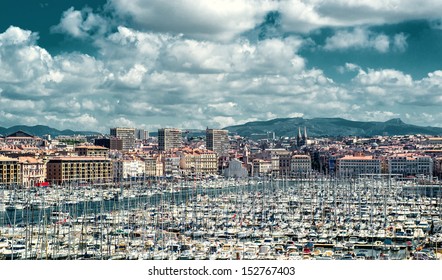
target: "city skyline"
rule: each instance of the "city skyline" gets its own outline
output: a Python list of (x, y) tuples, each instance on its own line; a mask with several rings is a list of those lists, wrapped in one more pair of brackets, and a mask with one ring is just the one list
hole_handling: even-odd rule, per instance
[(59, 129), (89, 130), (104, 132), (110, 127), (136, 127), (152, 131), (162, 127), (173, 127), (203, 129), (207, 127), (220, 128), (252, 121), (288, 117), (340, 117), (353, 120), (380, 121), (398, 118), (409, 124), (442, 127), (441, 99), (442, 69), (438, 62), (442, 56), (442, 3), (431, 1), (420, 3), (413, 1), (329, 1), (325, 2), (289, 0), (285, 1), (255, 0), (240, 1), (218, 0), (212, 2), (183, 0), (173, 3), (155, 0), (143, 1), (102, 0), (90, 2), (85, 0), (71, 1), (48, 0), (41, 3), (22, 0), (0, 4), (0, 126), (44, 124)]

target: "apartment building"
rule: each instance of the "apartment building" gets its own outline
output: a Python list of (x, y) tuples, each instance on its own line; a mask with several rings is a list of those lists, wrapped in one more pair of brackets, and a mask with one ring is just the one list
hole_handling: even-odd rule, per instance
[(272, 173), (272, 161), (260, 159), (254, 159), (252, 162), (252, 167), (253, 165), (252, 172), (252, 176), (264, 176)]
[(124, 159), (120, 160), (117, 160), (113, 161), (112, 166), (113, 164), (113, 177), (114, 181), (118, 181), (144, 176), (145, 172), (145, 164), (144, 162), (140, 160), (128, 159)]
[(358, 156), (348, 155), (344, 156), (344, 157), (337, 159), (336, 163), (337, 165), (337, 175), (341, 177), (352, 177), (357, 176), (361, 174), (381, 174), (381, 163), (380, 159), (373, 157), (375, 156), (356, 155)]
[(21, 164), (20, 164), (18, 159), (11, 158), (2, 156), (0, 156), (0, 184), (3, 185), (7, 186), (16, 185), (21, 185), (22, 181), (22, 175)]
[(192, 149), (188, 148), (182, 150), (177, 153), (180, 157), (180, 169), (184, 175), (199, 175), (218, 174), (218, 159), (216, 153), (212, 151), (199, 149)]
[(397, 154), (388, 157), (388, 169), (390, 174), (401, 174), (405, 176), (424, 175), (433, 175), (433, 160), (430, 156), (414, 154)]
[(145, 170), (145, 175), (149, 177), (156, 177), (163, 176), (164, 174), (164, 166), (163, 164), (161, 155), (156, 155), (152, 156), (149, 156), (144, 158)]
[(22, 186), (26, 188), (33, 187), (37, 185), (46, 181), (46, 166), (43, 160), (32, 157), (19, 157), (18, 159), (21, 166), (21, 182)]
[(308, 155), (302, 155), (296, 154), (291, 157), (290, 166), (290, 174), (293, 176), (302, 176), (307, 174), (311, 172), (312, 168), (311, 157)]
[(110, 154), (108, 154), (108, 149), (104, 147), (100, 146), (77, 146), (76, 148), (75, 146), (75, 151), (78, 155), (79, 156), (87, 156), (102, 157), (106, 157)]
[(115, 128), (111, 128), (110, 131), (110, 135), (117, 138), (122, 140), (122, 150), (125, 151), (133, 150), (135, 147), (135, 128), (126, 128), (119, 127)]
[(181, 130), (174, 128), (163, 128), (158, 130), (158, 149), (161, 151), (166, 151), (177, 148), (181, 147), (182, 138), (181, 134)]
[(80, 157), (56, 157), (49, 160), (47, 164), (47, 181), (60, 184), (71, 182), (108, 182), (112, 181), (112, 164), (110, 159), (102, 157)]
[(229, 145), (228, 130), (208, 129), (206, 129), (206, 149), (213, 151), (219, 156), (221, 156), (227, 154), (229, 147)]

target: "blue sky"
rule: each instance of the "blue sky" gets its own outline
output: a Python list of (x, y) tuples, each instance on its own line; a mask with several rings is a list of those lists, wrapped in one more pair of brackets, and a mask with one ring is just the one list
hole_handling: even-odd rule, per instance
[(107, 132), (111, 126), (130, 126), (152, 130), (162, 127), (194, 128), (221, 127), (257, 120), (265, 120), (280, 117), (341, 117), (354, 120), (382, 121), (397, 117), (408, 123), (427, 126), (442, 126), (442, 1), (380, 0), (345, 1), (341, 0), (282, 0), (278, 1), (266, 0), (181, 0), (173, 1), (151, 0), (99, 0), (95, 1), (79, 0), (17, 0), (0, 2), (0, 126), (45, 124), (58, 128), (83, 129)]

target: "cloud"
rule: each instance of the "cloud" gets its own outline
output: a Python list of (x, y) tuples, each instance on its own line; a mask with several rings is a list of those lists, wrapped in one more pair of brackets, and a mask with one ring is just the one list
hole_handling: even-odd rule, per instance
[(383, 69), (377, 70), (369, 69), (366, 71), (360, 69), (349, 88), (352, 93), (353, 98), (366, 108), (384, 108), (390, 110), (395, 109), (397, 114), (405, 115), (404, 108), (411, 108), (416, 113), (423, 112), (433, 114), (438, 111), (437, 107), (442, 105), (442, 99), (439, 92), (442, 88), (442, 71), (430, 72), (427, 77), (419, 80), (414, 80), (410, 75), (394, 69)]
[(395, 49), (396, 50), (400, 52), (404, 52), (406, 50), (407, 46), (408, 45), (406, 40), (407, 38), (407, 36), (405, 34), (401, 33), (395, 35), (393, 41), (393, 45)]
[(404, 51), (407, 45), (406, 41), (406, 37), (403, 33), (395, 35), (392, 39), (384, 34), (377, 34), (368, 30), (367, 28), (358, 27), (351, 30), (340, 30), (336, 32), (333, 36), (326, 38), (324, 49), (330, 51), (338, 50), (357, 49), (373, 49), (381, 53), (389, 52), (390, 48), (392, 44), (394, 49), (400, 51)]
[(16, 46), (33, 44), (38, 39), (38, 35), (28, 30), (24, 30), (18, 27), (12, 26), (10, 26), (4, 33), (0, 34), (0, 47), (4, 48), (10, 46)]
[(232, 117), (215, 116), (214, 118), (213, 116), (213, 121), (216, 125), (216, 127), (218, 127), (223, 128), (228, 126), (235, 125), (236, 123), (235, 119)]
[(147, 68), (140, 64), (135, 64), (134, 66), (125, 73), (121, 73), (118, 78), (118, 80), (120, 84), (129, 88), (139, 88), (143, 80), (144, 76), (147, 71)]
[(419, 2), (412, 0), (362, 0), (358, 1), (338, 0), (329, 0), (325, 1), (311, 0), (284, 0), (279, 2), (278, 10), (283, 14), (281, 19), (283, 28), (287, 31), (302, 32), (310, 32), (316, 29), (326, 27), (331, 27), (338, 28), (360, 26), (369, 26), (398, 23), (403, 21), (418, 20), (435, 20), (441, 18), (442, 2), (436, 0)]
[(135, 125), (136, 124), (132, 121), (124, 117), (118, 117), (120, 118), (113, 119), (110, 121), (110, 125), (113, 127), (134, 127)]
[(302, 118), (304, 115), (304, 113), (292, 112), (294, 113), (290, 113), (288, 116), (288, 117), (293, 118)]
[[(53, 55), (38, 45), (38, 34), (13, 26), (0, 34), (0, 79), (1, 125), (42, 123), (61, 128), (107, 132), (109, 126), (128, 126), (135, 127), (174, 126), (185, 128), (223, 127), (234, 124), (277, 117), (294, 117), (349, 116), (372, 119), (404, 115), (403, 105), (412, 107), (416, 114), (435, 114), (442, 104), (439, 92), (442, 86), (442, 71), (430, 72), (424, 79), (413, 79), (411, 75), (395, 69), (366, 69), (350, 62), (341, 67), (341, 71), (355, 76), (348, 85), (334, 82), (323, 70), (308, 66), (307, 61), (300, 53), (307, 40), (295, 35), (250, 40), (233, 32), (229, 40), (224, 40), (221, 30), (213, 41), (204, 36), (188, 36), (183, 34), (142, 31), (122, 25), (100, 34), (87, 27), (88, 12), (69, 9), (62, 19), (71, 17), (81, 19), (72, 23), (73, 30), (64, 29), (65, 33), (80, 39), (90, 38), (97, 50), (94, 55), (76, 52)], [(333, 45), (342, 48), (369, 48), (378, 52), (403, 51), (407, 46), (407, 35), (401, 33), (389, 36), (372, 32), (366, 26), (348, 30), (340, 29), (326, 42), (331, 49)]]
[[(390, 120), (394, 118), (398, 118), (402, 117), (399, 113), (395, 113), (390, 111), (362, 111), (361, 112), (359, 108), (355, 110), (353, 110), (349, 113), (345, 113), (340, 116), (342, 117), (350, 120), (361, 121), (359, 120), (368, 121), (375, 121), (384, 122)], [(354, 112), (358, 112), (357, 114)]]
[(262, 72), (288, 71), (298, 72), (305, 68), (304, 59), (297, 54), (304, 41), (296, 36), (283, 39), (268, 39), (253, 43), (245, 39), (238, 40), (234, 42), (216, 42), (183, 38), (179, 35), (175, 36), (158, 33), (144, 32), (137, 31), (130, 28), (119, 26), (116, 32), (101, 40), (97, 44), (100, 48), (100, 53), (105, 57), (113, 57), (110, 67), (115, 63), (115, 68), (125, 65), (125, 67), (133, 67), (133, 65), (142, 63), (148, 69), (156, 69), (165, 71), (182, 72), (197, 74), (242, 73), (251, 71)]
[(35, 45), (38, 35), (30, 31), (21, 29), (17, 27), (11, 26), (5, 32), (0, 34), (0, 84), (5, 94), (15, 93), (18, 98), (25, 97), (32, 95), (48, 95), (41, 83), (53, 80), (57, 80), (56, 73), (46, 71), (53, 65), (53, 57), (44, 49)]
[(242, 1), (228, 0), (214, 0), (210, 1), (200, 0), (181, 0), (169, 2), (170, 1), (154, 0), (147, 1), (137, 0), (129, 1), (119, 0), (109, 0), (109, 5), (117, 15), (124, 19), (129, 19), (128, 22), (133, 22), (134, 26), (145, 31), (151, 31), (175, 34), (184, 34), (193, 38), (202, 39), (214, 39), (222, 41), (228, 41), (245, 31), (250, 30), (262, 21), (266, 13), (271, 11), (277, 8), (277, 1), (267, 0), (246, 0)]
[(51, 31), (55, 33), (64, 33), (69, 35), (75, 38), (80, 38), (82, 39), (97, 35), (102, 35), (106, 33), (109, 27), (109, 22), (105, 19), (99, 15), (94, 13), (90, 8), (84, 8), (80, 11), (73, 8), (75, 7), (71, 7), (63, 13), (59, 24), (51, 28)]
[(377, 70), (369, 69), (367, 73), (361, 69), (355, 79), (356, 82), (362, 85), (392, 86), (398, 86), (409, 87), (413, 86), (413, 78), (409, 75), (393, 69), (387, 69)]

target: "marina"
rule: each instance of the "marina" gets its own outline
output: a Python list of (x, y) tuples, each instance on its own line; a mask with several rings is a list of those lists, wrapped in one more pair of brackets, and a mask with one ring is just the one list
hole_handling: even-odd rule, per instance
[(432, 186), (432, 192), (423, 191), (415, 182), (403, 181), (384, 176), (361, 176), (357, 178), (341, 179), (323, 177), (298, 179), (252, 178), (239, 180), (213, 179), (134, 181), (129, 184), (99, 185), (76, 185), (21, 189), (1, 188), (0, 196), (0, 258), (9, 260), (22, 259), (86, 259), (207, 260), (373, 260), (438, 259), (442, 238), (441, 205), (440, 184)]

